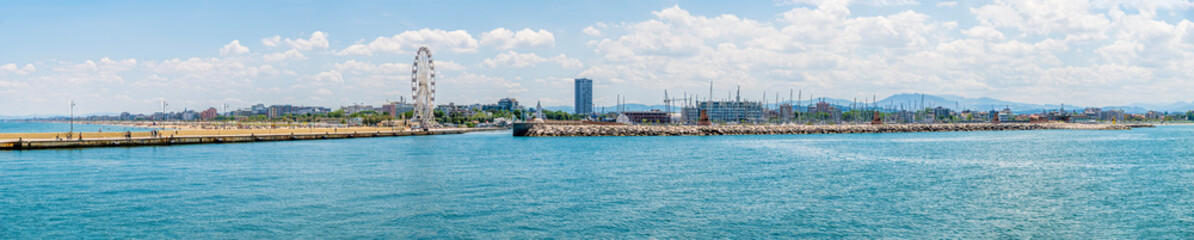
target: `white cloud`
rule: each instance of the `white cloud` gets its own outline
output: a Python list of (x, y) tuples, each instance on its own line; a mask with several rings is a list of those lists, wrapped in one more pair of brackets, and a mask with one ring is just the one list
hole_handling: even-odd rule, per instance
[(1094, 40), (1105, 38), (1104, 33), (1112, 23), (1104, 14), (1092, 12), (1092, 5), (1084, 0), (1001, 0), (976, 8), (969, 9), (977, 18), (981, 24), (992, 27), (1013, 29), (1028, 34), (1043, 36), (1058, 36), (1067, 40), (1079, 41)]
[(517, 47), (550, 47), (555, 45), (554, 35), (552, 33), (542, 29), (535, 31), (528, 28), (514, 32), (504, 28), (498, 28), (488, 32), (482, 33), (480, 39), (480, 45), (493, 46), (499, 49), (511, 49)]
[[(620, 24), (626, 34), (609, 35), (593, 44), (601, 59), (591, 62), (579, 76), (592, 78), (629, 89), (653, 92), (668, 88), (704, 89), (712, 79), (720, 86), (742, 84), (744, 92), (778, 88), (814, 89), (818, 96), (882, 95), (903, 92), (922, 92), (982, 96), (997, 96), (1010, 100), (1033, 102), (1077, 101), (1092, 104), (1112, 104), (1104, 98), (1078, 93), (1073, 89), (1104, 94), (1134, 78), (1176, 86), (1191, 86), (1179, 80), (1194, 75), (1194, 63), (1185, 32), (1194, 32), (1194, 23), (1169, 24), (1149, 18), (1147, 13), (1109, 18), (1079, 4), (1079, 12), (1046, 5), (1044, 10), (1016, 8), (1023, 2), (996, 1), (995, 7), (971, 10), (979, 13), (980, 25), (958, 30), (956, 18), (945, 21), (913, 10), (883, 16), (852, 16), (847, 1), (805, 1), (817, 5), (812, 8), (796, 7), (769, 23), (728, 15), (710, 17), (693, 15), (676, 6), (655, 12), (655, 19)], [(1088, 62), (1064, 56), (1083, 49), (1072, 41), (1095, 41), (1107, 38), (1121, 39), (1094, 50), (1084, 49), (1100, 57)], [(518, 65), (518, 57), (498, 58), (489, 59), (489, 65)], [(1143, 91), (1157, 88), (1134, 87), (1123, 90), (1149, 95)], [(1008, 18), (996, 13), (1009, 9)], [(523, 63), (538, 59), (524, 57)], [(1083, 71), (1100, 75), (1078, 74)]]
[[(455, 95), (456, 100), (460, 100), (468, 102), (480, 102), (485, 99), (528, 92), (529, 90), (521, 85), (519, 81), (512, 81), (502, 77), (489, 76), (467, 72), (454, 76), (448, 76), (441, 78), (437, 84), (441, 86), (437, 90), (437, 94), (445, 94), (450, 93)], [(441, 96), (436, 99), (444, 99)]]
[(274, 47), (278, 46), (281, 41), (281, 37), (277, 35), (268, 38), (264, 38), (260, 41), (262, 41), (263, 45), (270, 47)]
[(332, 68), (343, 71), (358, 72), (373, 72), (377, 70), (377, 66), (369, 62), (364, 62), (351, 59), (341, 63), (335, 63)]
[(343, 74), (336, 70), (331, 70), (316, 74), (315, 79), (318, 81), (323, 81), (336, 83), (340, 83), (344, 82)]
[(533, 67), (542, 62), (550, 62), (555, 63), (565, 68), (574, 69), (582, 67), (584, 65), (578, 59), (570, 58), (562, 54), (549, 58), (545, 58), (533, 53), (518, 53), (513, 51), (510, 51), (496, 55), (497, 56), (483, 60), (481, 64), (491, 68), (508, 67), (520, 68), (527, 67)]
[(1121, 6), (1124, 8), (1137, 9), (1144, 12), (1140, 13), (1144, 15), (1154, 16), (1157, 9), (1168, 9), (1181, 10), (1194, 8), (1194, 1), (1186, 0), (1100, 0), (1098, 1), (1090, 1), (1094, 6), (1100, 8), (1111, 8), (1117, 6)]
[(280, 71), (269, 65), (263, 65), (255, 66), (247, 64), (235, 58), (190, 58), (185, 60), (176, 58), (159, 62), (149, 62), (145, 63), (145, 69), (156, 73), (179, 74), (194, 75), (210, 77), (221, 76), (231, 76), (235, 77), (264, 75), (278, 75)]
[(602, 35), (601, 31), (597, 29), (592, 26), (588, 26), (581, 31), (586, 34), (594, 37), (598, 37), (602, 36)]
[(436, 60), (435, 65), (437, 71), (462, 71), (467, 69), (464, 65), (451, 61), (437, 61)]
[(1001, 40), (1005, 38), (1003, 34), (997, 30), (991, 27), (985, 26), (976, 26), (967, 30), (963, 30), (963, 34), (973, 37), (982, 38), (990, 40)]
[[(348, 60), (342, 63), (336, 63), (333, 65), (333, 69), (343, 72), (355, 74), (410, 74), (410, 64), (406, 63), (387, 63), (373, 64), (370, 62), (365, 62), (354, 60)], [(443, 63), (436, 62), (438, 66)]]
[(1186, 44), (1194, 44), (1194, 24), (1188, 20), (1184, 20), (1179, 23), (1178, 30), (1182, 33), (1182, 37), (1180, 41)]
[(872, 0), (870, 1), (859, 1), (866, 4), (874, 6), (896, 6), (915, 5), (919, 5), (920, 3), (914, 0)]
[(96, 61), (88, 60), (82, 63), (77, 64), (73, 64), (62, 62), (52, 69), (56, 72), (86, 72), (91, 71), (114, 72), (126, 71), (137, 65), (137, 60), (133, 59), (112, 60), (106, 57)]
[[(409, 63), (382, 63), (376, 64), (366, 61), (360, 61), (351, 59), (341, 63), (333, 63), (332, 69), (344, 74), (367, 75), (378, 75), (379, 78), (392, 78), (400, 76), (409, 77), (411, 66)], [(436, 70), (442, 73), (445, 71), (461, 71), (466, 68), (460, 64), (450, 61), (435, 61)]]
[(292, 49), (285, 52), (267, 54), (263, 56), (264, 61), (272, 62), (288, 60), (301, 60), (306, 59), (306, 56), (300, 52), (296, 49)]
[(36, 67), (32, 64), (27, 64), (22, 67), (17, 67), (19, 66), (13, 63), (9, 63), (11, 64), (0, 65), (0, 75), (14, 74), (21, 75), (26, 75), (32, 73), (36, 71)]
[(323, 32), (317, 31), (311, 34), (311, 37), (308, 39), (285, 39), (285, 42), (294, 49), (305, 51), (316, 49), (325, 49), (329, 47), (329, 43), (327, 39), (327, 34)]
[(223, 56), (245, 54), (250, 52), (249, 48), (242, 46), (239, 42), (239, 40), (234, 40), (220, 49), (220, 54)]
[(30, 85), (29, 84), (21, 81), (11, 80), (0, 80), (0, 89), (9, 90), (8, 94), (13, 95), (14, 95), (18, 92), (14, 91), (18, 88), (28, 87)]
[[(663, 88), (678, 96), (686, 90), (706, 94), (710, 80), (716, 84), (718, 98), (727, 96), (725, 90), (741, 83), (744, 96), (758, 97), (764, 91), (803, 89), (805, 94), (843, 98), (910, 92), (994, 97), (1012, 101), (1098, 105), (1125, 104), (1125, 100), (1106, 96), (1134, 96), (1129, 100), (1158, 102), (1188, 99), (1186, 91), (1194, 86), (1194, 23), (1180, 17), (1190, 1), (993, 0), (967, 9), (972, 15), (942, 14), (931, 6), (899, 8), (914, 1), (797, 0), (785, 3), (800, 4), (769, 19), (751, 19), (728, 14), (696, 15), (678, 6), (659, 9), (646, 19), (624, 20), (614, 24), (595, 22), (581, 30), (587, 44), (566, 47), (567, 55), (540, 49), (533, 51), (518, 48), (555, 46), (554, 36), (546, 30), (497, 28), (476, 39), (467, 32), (425, 29), (360, 41), (331, 53), (346, 55), (402, 54), (398, 57), (325, 56), (331, 37), (320, 31), (297, 40), (276, 36), (260, 39), (270, 51), (252, 51), (235, 40), (220, 48), (222, 57), (183, 57), (154, 60), (105, 58), (70, 62), (55, 60), (0, 64), (0, 94), (22, 106), (16, 114), (33, 113), (62, 104), (60, 99), (74, 98), (109, 107), (95, 111), (155, 111), (153, 98), (169, 96), (172, 106), (199, 108), (220, 105), (220, 101), (269, 104), (282, 103), (332, 106), (354, 102), (374, 103), (408, 94), (411, 54), (420, 46), (428, 45), (437, 53), (477, 53), (480, 45), (499, 50), (485, 57), (463, 54), (435, 55), (439, 76), (438, 101), (460, 103), (491, 102), (503, 96), (524, 99), (570, 99), (566, 90), (572, 77), (593, 77), (597, 89), (612, 89), (636, 102), (655, 102)], [(970, 6), (975, 3), (948, 1), (934, 4), (940, 7)], [(869, 8), (885, 4), (878, 15)], [(853, 9), (868, 9), (865, 14), (852, 14)], [(310, 97), (293, 97), (294, 93), (306, 93)]]
[[(97, 61), (88, 60), (81, 63), (76, 63), (56, 61), (52, 63), (51, 72), (30, 77), (47, 90), (60, 90), (97, 83), (108, 84), (118, 84), (125, 83), (125, 79), (122, 75), (138, 67), (138, 61), (134, 59), (110, 60), (112, 59), (104, 57)], [(43, 96), (50, 96), (45, 94), (43, 92)]]
[(339, 55), (362, 55), (369, 56), (380, 53), (388, 53), (401, 54), (412, 53), (422, 46), (427, 46), (431, 47), (433, 52), (447, 50), (458, 53), (467, 53), (476, 52), (478, 47), (478, 42), (470, 34), (463, 30), (448, 31), (437, 29), (433, 30), (429, 29), (422, 29), (417, 31), (408, 31), (389, 37), (379, 37), (368, 43), (360, 43), (354, 44), (338, 52)]
[(881, 7), (895, 6), (916, 5), (921, 4), (915, 0), (853, 0), (849, 1), (833, 0), (783, 0), (781, 1), (777, 1), (777, 5), (783, 6), (788, 5), (808, 5), (817, 6), (825, 4), (827, 2), (839, 1), (845, 3), (855, 3), (872, 6)]
[[(184, 60), (175, 58), (177, 59), (166, 60), (159, 63), (148, 63), (150, 69), (152, 69), (156, 72), (171, 73), (215, 73), (215, 71), (226, 71), (230, 65), (225, 65), (224, 62), (217, 58), (191, 58)], [(236, 65), (240, 67), (244, 65)]]
[(221, 94), (234, 92), (254, 86), (254, 79), (268, 79), (274, 77), (281, 76), (281, 71), (273, 66), (268, 64), (260, 65), (255, 65), (245, 62), (246, 58), (190, 58), (188, 59), (172, 59), (158, 62), (154, 61), (148, 61), (137, 71), (153, 73), (147, 77), (138, 77), (130, 84), (136, 89), (151, 89), (167, 87), (174, 89), (183, 89), (187, 92), (219, 91)]

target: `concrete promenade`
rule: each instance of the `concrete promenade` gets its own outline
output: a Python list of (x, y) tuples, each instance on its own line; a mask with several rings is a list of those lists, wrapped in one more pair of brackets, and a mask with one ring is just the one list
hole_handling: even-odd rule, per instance
[(1130, 126), (1126, 125), (1054, 123), (1010, 123), (1002, 124), (980, 123), (952, 124), (904, 124), (856, 125), (727, 125), (705, 126), (662, 126), (640, 125), (596, 125), (574, 124), (535, 124), (515, 125), (515, 136), (533, 136), (537, 137), (560, 136), (662, 136), (685, 135), (759, 135), (782, 134), (817, 134), (925, 132), (980, 131), (1041, 130), (1061, 129), (1070, 130), (1128, 130), (1134, 127), (1150, 127), (1151, 125)]
[[(364, 131), (348, 128), (317, 132), (313, 129), (303, 129), (299, 131), (288, 129), (275, 129), (267, 133), (261, 133), (257, 131), (228, 131), (217, 135), (215, 130), (198, 131), (194, 130), (186, 131), (160, 131), (158, 136), (151, 136), (143, 132), (130, 137), (124, 137), (124, 132), (114, 133), (82, 133), (83, 139), (72, 139), (44, 138), (46, 136), (65, 135), (61, 133), (12, 133), (0, 135), (0, 150), (19, 150), (65, 148), (116, 147), (191, 144), (230, 143), (307, 140), (407, 136), (459, 134), (478, 131), (484, 131), (505, 130), (505, 128), (455, 128), (420, 130), (393, 130), (377, 128), (372, 131)], [(33, 136), (42, 138), (26, 138), (20, 136)]]

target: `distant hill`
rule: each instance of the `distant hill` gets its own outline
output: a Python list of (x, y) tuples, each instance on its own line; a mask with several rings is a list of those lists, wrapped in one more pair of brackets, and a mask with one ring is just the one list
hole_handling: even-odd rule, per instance
[(904, 93), (900, 93), (883, 99), (879, 102), (881, 106), (904, 106), (905, 109), (911, 109), (917, 106), (932, 107), (941, 106), (953, 109), (964, 110), (1000, 110), (1005, 108), (1009, 108), (1016, 112), (1027, 111), (1035, 112), (1049, 107), (1044, 105), (1021, 103), (1006, 101), (987, 97), (973, 98), (951, 95), (935, 95)]
[[(1017, 113), (1036, 113), (1046, 110), (1055, 110), (1061, 108), (1061, 104), (1035, 104), (1014, 102), (987, 97), (974, 98), (952, 95), (936, 95), (912, 93), (899, 93), (880, 100), (877, 104), (883, 108), (898, 109), (911, 109), (921, 105), (923, 96), (923, 105), (927, 107), (935, 107), (940, 106), (958, 110), (975, 110), (979, 111), (1000, 110), (1008, 108)], [(1194, 110), (1194, 102), (1177, 102), (1165, 104), (1145, 104), (1139, 103), (1117, 106), (1101, 106), (1102, 109), (1121, 109), (1128, 113), (1144, 113), (1148, 111), (1175, 112), (1184, 112)], [(808, 106), (813, 102), (821, 100), (843, 109), (847, 109), (853, 104), (853, 100), (829, 98), (810, 100), (806, 99), (799, 101), (800, 105)], [(626, 104), (625, 109), (629, 111), (648, 111), (654, 109), (665, 110), (665, 105)], [(552, 106), (544, 108), (550, 110), (572, 112), (573, 108), (569, 106)], [(1082, 110), (1089, 106), (1067, 104), (1063, 107), (1067, 110)], [(776, 108), (779, 104), (768, 101), (767, 108)], [(615, 111), (616, 106), (605, 106), (605, 112)], [(780, 101), (786, 103), (796, 104), (796, 101)], [(602, 111), (602, 107), (595, 107), (594, 111)]]
[[(1120, 108), (1125, 109), (1125, 112), (1145, 112), (1149, 110), (1167, 112), (1184, 112), (1194, 110), (1194, 102), (1174, 102), (1176, 103), (1162, 104), (1151, 104), (1137, 103), (1124, 106), (1115, 106), (1103, 107), (1106, 108)], [(1129, 111), (1130, 108), (1133, 111)]]
[[(1059, 104), (1037, 104), (1021, 103), (1001, 100), (988, 97), (973, 98), (951, 95), (932, 95), (924, 94), (924, 102), (928, 107), (942, 106), (950, 108), (959, 108), (963, 110), (986, 110), (1010, 108), (1015, 113), (1034, 113), (1046, 110), (1055, 110), (1064, 107)], [(1144, 113), (1148, 111), (1175, 112), (1183, 112), (1194, 110), (1194, 102), (1176, 102), (1167, 104), (1144, 104), (1138, 103), (1116, 106), (1094, 106), (1105, 110), (1112, 109), (1121, 109), (1128, 113)], [(903, 93), (891, 96), (880, 101), (882, 105), (892, 104), (897, 105), (902, 104), (907, 105), (920, 103), (922, 94)], [(1064, 109), (1069, 110), (1081, 110), (1092, 106), (1065, 104)]]
[[(552, 111), (556, 111), (573, 112), (573, 107), (571, 106), (548, 106), (544, 107), (544, 110)], [(526, 109), (531, 109), (535, 107), (531, 106), (530, 106)]]

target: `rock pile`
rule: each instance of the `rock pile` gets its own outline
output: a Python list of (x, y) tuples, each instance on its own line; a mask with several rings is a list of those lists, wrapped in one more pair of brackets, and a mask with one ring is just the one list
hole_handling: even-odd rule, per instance
[(1126, 125), (1049, 123), (1032, 124), (1028, 123), (1002, 124), (979, 123), (969, 123), (965, 124), (898, 124), (876, 125), (729, 125), (707, 126), (659, 126), (637, 125), (567, 125), (537, 124), (533, 126), (526, 132), (525, 136), (662, 136), (685, 135), (759, 135), (782, 134), (824, 134), (847, 133), (887, 133), (910, 132), (990, 131), (1067, 129), (1072, 130), (1127, 130), (1132, 128)]

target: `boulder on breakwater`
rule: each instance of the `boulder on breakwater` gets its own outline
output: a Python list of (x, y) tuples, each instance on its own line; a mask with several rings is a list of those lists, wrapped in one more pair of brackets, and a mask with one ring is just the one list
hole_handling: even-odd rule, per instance
[(519, 136), (663, 136), (686, 135), (761, 135), (784, 134), (824, 134), (847, 133), (879, 133), (924, 132), (979, 131), (1040, 130), (1060, 129), (1077, 130), (1127, 130), (1133, 127), (1125, 125), (1081, 124), (1061, 123), (1022, 123), (1002, 124), (980, 123), (967, 123), (963, 124), (897, 124), (875, 125), (728, 125), (706, 126), (669, 126), (647, 125), (573, 125), (551, 124), (534, 124), (514, 135)]

